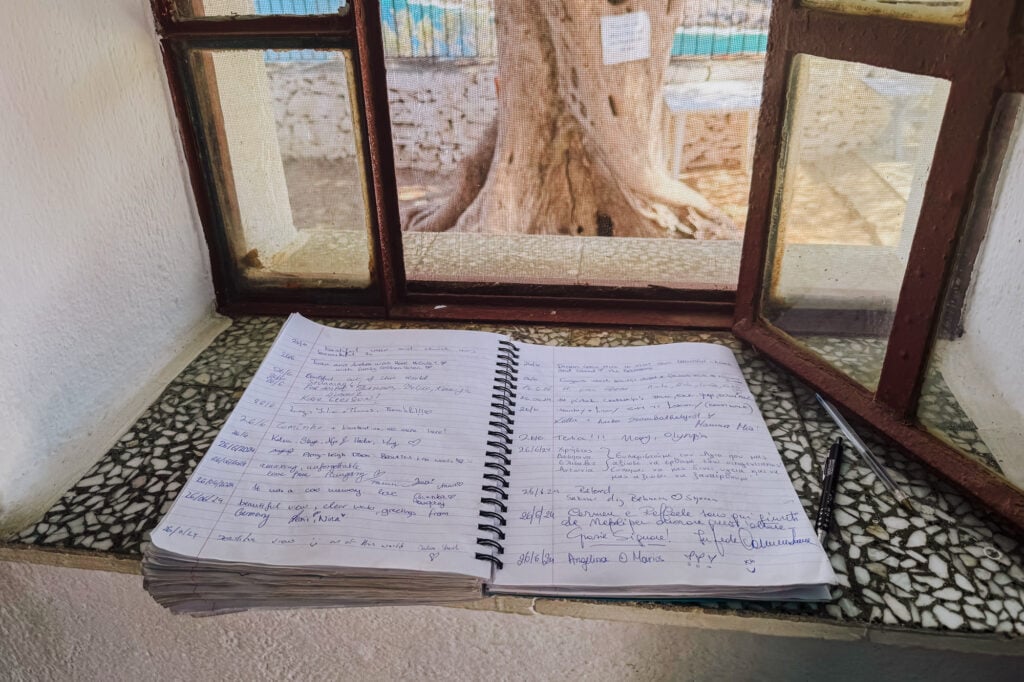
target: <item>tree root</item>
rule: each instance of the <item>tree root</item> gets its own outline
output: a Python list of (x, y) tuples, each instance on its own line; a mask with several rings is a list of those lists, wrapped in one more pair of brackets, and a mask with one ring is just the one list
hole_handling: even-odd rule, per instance
[[(598, 198), (592, 185), (574, 189), (571, 180), (566, 180), (565, 212), (571, 224), (581, 222), (576, 203), (585, 195), (588, 200), (579, 202), (590, 206), (597, 201), (597, 208), (583, 233), (592, 235), (661, 238), (680, 238), (704, 240), (740, 239), (743, 231), (724, 212), (686, 185), (667, 178), (657, 178), (640, 186), (624, 186), (611, 178), (604, 177), (599, 166), (582, 159), (561, 159), (566, 168), (566, 177), (570, 178), (569, 165), (582, 160), (577, 167), (589, 174), (603, 175), (593, 179), (601, 187)], [(465, 158), (452, 178), (451, 190), (446, 197), (408, 209), (403, 217), (403, 230), (422, 232), (479, 232), (500, 231), (508, 227), (500, 224), (480, 225), (474, 223), (487, 220), (482, 215), (482, 204), (473, 205), (482, 195), (494, 157), (497, 128), (496, 122), (489, 127), (472, 154)], [(579, 234), (578, 230), (557, 231), (558, 218), (552, 215), (550, 220), (523, 218), (523, 226), (532, 225), (552, 234)], [(551, 209), (551, 202), (540, 202)], [(586, 153), (577, 149), (577, 155)]]
[(408, 210), (403, 220), (403, 229), (407, 231), (430, 232), (442, 232), (450, 230), (455, 226), (460, 217), (476, 198), (485, 183), (493, 159), (497, 136), (498, 124), (496, 119), (488, 127), (474, 151), (460, 163), (452, 180), (453, 191), (445, 199), (414, 207)]

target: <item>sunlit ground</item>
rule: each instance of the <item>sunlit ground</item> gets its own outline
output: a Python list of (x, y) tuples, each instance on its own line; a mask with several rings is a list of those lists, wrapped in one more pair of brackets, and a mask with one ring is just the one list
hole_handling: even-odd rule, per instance
[[(786, 238), (795, 243), (812, 243), (893, 245), (897, 240), (910, 180), (911, 164), (881, 161), (874, 164), (863, 162), (831, 183), (818, 166), (806, 166), (798, 171), (796, 191), (789, 207), (790, 227)], [(298, 229), (362, 229), (362, 225), (352, 217), (363, 214), (362, 191), (357, 178), (351, 177), (350, 164), (305, 159), (286, 161), (284, 166), (294, 222)], [(742, 229), (746, 225), (750, 177), (739, 166), (685, 169), (679, 179), (694, 188), (722, 210)], [(401, 169), (397, 172), (399, 204), (404, 207), (442, 199), (446, 193), (445, 177), (423, 171)]]

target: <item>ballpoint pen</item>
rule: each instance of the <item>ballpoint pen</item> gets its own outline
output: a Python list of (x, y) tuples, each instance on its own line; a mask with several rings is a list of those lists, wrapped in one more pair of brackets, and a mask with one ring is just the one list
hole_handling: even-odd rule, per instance
[(834, 406), (819, 394), (816, 394), (816, 398), (860, 456), (861, 458), (891, 493), (899, 504), (910, 511), (915, 511), (910, 496), (898, 487), (886, 470), (878, 461), (868, 447)]
[(831, 525), (836, 491), (843, 451), (843, 441), (838, 437), (831, 447), (822, 468), (822, 491), (815, 523), (819, 543), (823, 546)]

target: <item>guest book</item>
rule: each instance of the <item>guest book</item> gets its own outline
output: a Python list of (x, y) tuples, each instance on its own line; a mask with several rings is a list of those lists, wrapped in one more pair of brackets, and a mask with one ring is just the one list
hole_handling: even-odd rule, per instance
[(731, 350), (715, 344), (684, 343), (622, 348), (584, 348), (532, 345), (493, 333), (455, 330), (354, 331), (330, 328), (292, 314), (214, 442), (151, 537), (143, 562), (145, 586), (158, 602), (180, 613), (207, 614), (243, 609), (449, 602), (496, 594), (665, 599), (719, 598), (824, 600), (835, 578)]

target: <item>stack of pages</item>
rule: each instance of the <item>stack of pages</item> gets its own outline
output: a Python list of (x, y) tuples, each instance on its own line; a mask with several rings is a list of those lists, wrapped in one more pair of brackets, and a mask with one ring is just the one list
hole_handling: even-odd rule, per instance
[(289, 318), (244, 395), (164, 519), (153, 530), (143, 563), (146, 590), (160, 603), (179, 613), (208, 614), (242, 609), (451, 602), (498, 594), (676, 599), (709, 598), (826, 600), (835, 577), (730, 349), (712, 344), (678, 344), (610, 349), (538, 346), (483, 332), (432, 330), (349, 331), (323, 327), (294, 314)]

